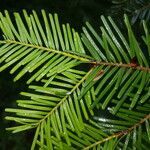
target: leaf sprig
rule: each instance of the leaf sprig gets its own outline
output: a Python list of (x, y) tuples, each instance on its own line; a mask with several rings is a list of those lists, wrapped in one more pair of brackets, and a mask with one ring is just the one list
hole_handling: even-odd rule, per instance
[[(31, 73), (27, 82), (32, 92), (21, 92), (25, 99), (17, 100), (18, 108), (5, 108), (10, 115), (5, 118), (18, 124), (14, 127), (6, 128), (14, 133), (34, 128), (36, 129), (31, 149), (66, 149), (70, 150), (75, 149), (135, 149), (139, 147), (144, 150), (144, 144), (149, 144), (150, 140), (150, 100), (150, 44), (149, 46), (150, 39), (149, 26), (143, 20), (143, 28), (144, 34), (141, 39), (142, 47), (133, 32), (128, 17), (124, 15), (124, 21), (128, 34), (124, 36), (111, 17), (100, 16), (103, 24), (100, 28), (100, 34), (88, 23), (83, 28), (83, 32), (81, 36), (75, 30), (70, 28), (69, 24), (61, 26), (57, 15), (46, 14), (42, 9), (42, 19), (39, 18), (35, 11), (29, 15), (24, 9), (22, 17), (19, 13), (14, 13), (15, 19), (14, 23), (6, 10), (4, 14), (0, 13), (0, 27), (3, 33), (4, 39), (0, 41), (0, 72), (7, 68), (11, 68), (10, 73), (16, 73), (15, 82), (27, 73)], [(31, 85), (34, 81), (35, 85)], [(101, 112), (99, 116), (97, 112)]]

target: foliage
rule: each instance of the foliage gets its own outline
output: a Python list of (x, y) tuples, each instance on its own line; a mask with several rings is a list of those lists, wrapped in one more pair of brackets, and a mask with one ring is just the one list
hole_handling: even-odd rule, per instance
[(148, 0), (112, 0), (112, 2), (114, 5), (112, 8), (114, 7), (115, 8), (111, 10), (117, 11), (115, 10), (124, 10), (124, 12), (130, 14), (130, 15), (132, 18), (131, 22), (133, 23), (131, 24), (135, 24), (135, 23), (140, 20), (144, 20), (149, 21), (150, 19), (150, 1)]
[(6, 10), (4, 14), (0, 13), (0, 27), (3, 33), (3, 40), (0, 41), (0, 71), (10, 68), (10, 73), (15, 75), (14, 81), (18, 80), (27, 74), (30, 76), (27, 82), (30, 90), (27, 92), (21, 92), (22, 99), (17, 100), (17, 108), (5, 108), (9, 114), (5, 119), (16, 122), (16, 126), (7, 128), (14, 133), (31, 129), (35, 129), (35, 133), (32, 144), (31, 149), (96, 149), (146, 149), (150, 141), (150, 76), (150, 44), (149, 26), (143, 20), (143, 28), (142, 45), (139, 44), (132, 30), (128, 17), (124, 14), (124, 21), (127, 31), (127, 36), (123, 35), (111, 17), (100, 16), (104, 26), (100, 26), (101, 33), (96, 32), (92, 26), (88, 23), (83, 28), (83, 34), (79, 34), (67, 24), (60, 25), (57, 14), (47, 14), (42, 9), (42, 14), (43, 20), (40, 19), (34, 10), (32, 14), (28, 14), (24, 9), (22, 18), (19, 13), (14, 13), (14, 18), (12, 19)]

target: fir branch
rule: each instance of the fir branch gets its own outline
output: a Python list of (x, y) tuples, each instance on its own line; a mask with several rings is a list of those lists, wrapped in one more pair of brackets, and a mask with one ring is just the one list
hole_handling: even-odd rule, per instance
[(121, 137), (128, 134), (134, 130), (134, 129), (143, 124), (146, 120), (150, 119), (150, 114), (147, 115), (143, 118), (137, 123), (131, 127), (125, 130), (114, 134), (102, 140), (96, 142), (92, 144), (91, 145), (84, 148), (82, 149), (84, 150), (88, 150), (93, 147), (94, 147), (99, 144), (103, 143), (112, 139), (115, 138)]

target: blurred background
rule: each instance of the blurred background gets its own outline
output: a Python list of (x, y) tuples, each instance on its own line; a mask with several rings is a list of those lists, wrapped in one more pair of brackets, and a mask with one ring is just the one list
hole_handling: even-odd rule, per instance
[[(22, 12), (22, 9), (26, 9), (29, 13), (32, 10), (36, 10), (39, 14), (42, 8), (48, 12), (52, 13), (58, 13), (60, 21), (60, 23), (70, 23), (72, 27), (76, 29), (77, 31), (82, 32), (82, 26), (84, 26), (85, 21), (89, 21), (95, 28), (97, 31), (101, 24), (100, 19), (100, 15), (111, 16), (116, 20), (117, 23), (121, 28), (122, 24), (123, 14), (126, 13), (130, 16), (132, 24), (139, 22), (143, 19), (149, 20), (150, 15), (150, 11), (146, 12), (145, 14), (141, 15), (142, 8), (147, 8), (144, 6), (149, 6), (149, 0), (139, 0), (141, 1), (135, 0), (29, 0), (20, 1), (16, 0), (0, 0), (0, 11), (8, 10), (10, 13), (17, 12)], [(19, 93), (22, 91), (27, 91), (27, 86), (24, 79), (21, 79), (21, 81), (13, 82), (13, 76), (9, 74), (9, 68), (0, 74), (0, 111), (1, 115), (0, 119), (0, 150), (26, 150), (30, 149), (30, 146), (32, 142), (32, 132), (28, 133), (27, 132), (12, 134), (4, 129), (12, 125), (13, 124), (3, 119), (6, 115), (4, 111), (6, 107), (15, 107), (15, 100), (19, 98)], [(140, 27), (136, 25), (137, 26), (135, 29)], [(148, 7), (149, 11), (150, 8)], [(139, 31), (141, 30), (136, 30)]]

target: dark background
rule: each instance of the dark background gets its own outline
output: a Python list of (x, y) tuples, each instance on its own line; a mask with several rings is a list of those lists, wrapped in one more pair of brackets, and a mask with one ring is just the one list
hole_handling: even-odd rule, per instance
[[(81, 32), (82, 26), (84, 25), (85, 21), (89, 21), (96, 29), (98, 29), (100, 25), (100, 15), (102, 14), (106, 16), (108, 15), (112, 15), (115, 19), (116, 21), (120, 20), (124, 17), (123, 16), (116, 13), (118, 15), (114, 15), (112, 12), (113, 8), (113, 3), (112, 5), (111, 0), (29, 0), (31, 1), (25, 0), (0, 0), (0, 11), (3, 12), (4, 10), (8, 10), (11, 14), (14, 12), (22, 12), (22, 9), (26, 9), (29, 13), (32, 9), (36, 10), (39, 14), (41, 9), (45, 9), (48, 12), (53, 13), (57, 13), (59, 14), (60, 22), (63, 23), (70, 23), (72, 27), (74, 27), (77, 31)], [(25, 80), (21, 79), (21, 81), (17, 81), (16, 83), (13, 82), (13, 78), (14, 77), (9, 74), (9, 67), (8, 69), (1, 73), (0, 74), (0, 111), (1, 115), (0, 126), (0, 150), (26, 150), (30, 149), (30, 147), (32, 140), (32, 133), (25, 132), (21, 133), (13, 134), (5, 130), (5, 128), (10, 126), (13, 124), (9, 122), (4, 120), (5, 115), (4, 109), (8, 107), (14, 107), (15, 105), (15, 100), (20, 98), (19, 97), (19, 92), (27, 90), (27, 87), (25, 83)]]
[(35, 10), (39, 13), (41, 9), (45, 9), (47, 12), (54, 13), (58, 13), (61, 20), (65, 23), (69, 22), (74, 27), (80, 30), (85, 21), (89, 21), (95, 24), (95, 25), (99, 25), (98, 21), (97, 20), (101, 14), (106, 14), (110, 9), (111, 5), (110, 1), (112, 0), (29, 0), (19, 0), (1, 0), (0, 7), (1, 11), (3, 11), (5, 9), (9, 10), (9, 12), (19, 11), (20, 12), (24, 9), (29, 10), (27, 11)]

